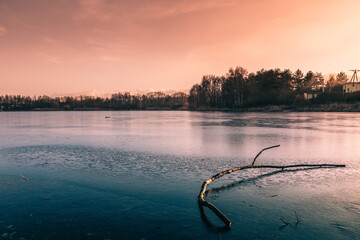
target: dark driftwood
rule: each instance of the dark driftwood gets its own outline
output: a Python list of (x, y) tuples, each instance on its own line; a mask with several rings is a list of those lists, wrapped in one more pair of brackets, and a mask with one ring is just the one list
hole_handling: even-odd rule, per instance
[(256, 160), (260, 155), (263, 151), (271, 149), (276, 147), (280, 147), (280, 145), (277, 145), (269, 147), (263, 149), (257, 154), (252, 163), (252, 165), (254, 165)]
[[(213, 176), (202, 184), (201, 190), (199, 194), (198, 199), (199, 206), (203, 206), (207, 207), (211, 210), (225, 223), (226, 227), (230, 228), (231, 226), (231, 221), (217, 208), (211, 203), (204, 199), (204, 198), (207, 194), (206, 189), (209, 184), (215, 180), (227, 174), (229, 174), (236, 171), (254, 168), (262, 168), (279, 169), (283, 170), (285, 169), (305, 167), (330, 168), (345, 167), (345, 165), (333, 164), (299, 164), (295, 165), (285, 165), (281, 166), (267, 165), (249, 165), (232, 168), (219, 173)], [(265, 150), (269, 149), (280, 146), (278, 145), (271, 147), (261, 150), (255, 158), (253, 162), (253, 164), (254, 164), (257, 157)]]
[(295, 211), (296, 219), (296, 223), (299, 223), (300, 221), (298, 216), (297, 211)]
[(290, 224), (282, 218), (280, 217), (278, 218), (286, 225)]

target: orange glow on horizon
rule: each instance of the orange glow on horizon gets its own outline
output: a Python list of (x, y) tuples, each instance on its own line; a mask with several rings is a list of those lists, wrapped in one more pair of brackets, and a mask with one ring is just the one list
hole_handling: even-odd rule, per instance
[(56, 5), (45, 0), (0, 1), (0, 94), (43, 95), (63, 95), (93, 90), (110, 93), (127, 89), (189, 89), (206, 74), (223, 75), (230, 67), (241, 66), (247, 68), (249, 72), (271, 68), (311, 70), (326, 73), (345, 71), (360, 67), (358, 59), (360, 36), (357, 13), (360, 8), (360, 2), (356, 1), (324, 0), (317, 1), (303, 0), (280, 1), (260, 0), (255, 1), (245, 0), (200, 0), (196, 1), (184, 0), (157, 1), (141, 0), (136, 1), (90, 0), (59, 0)]

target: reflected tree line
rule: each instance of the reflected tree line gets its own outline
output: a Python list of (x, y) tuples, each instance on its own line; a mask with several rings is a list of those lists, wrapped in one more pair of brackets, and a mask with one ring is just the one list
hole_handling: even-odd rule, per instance
[[(360, 92), (350, 93), (343, 93), (342, 85), (350, 80), (343, 71), (335, 75), (331, 75), (326, 83), (322, 73), (309, 71), (304, 74), (300, 69), (293, 72), (289, 70), (272, 69), (268, 70), (263, 69), (254, 73), (249, 73), (245, 68), (239, 67), (234, 68), (230, 68), (226, 74), (222, 76), (208, 75), (203, 76), (201, 83), (193, 85), (189, 93), (178, 92), (174, 94), (166, 94), (162, 92), (156, 92), (140, 95), (132, 95), (129, 93), (117, 93), (105, 98), (85, 96), (71, 97), (56, 97), (42, 96), (34, 97), (15, 95), (10, 95), (0, 96), (0, 104), (1, 110), (101, 110), (144, 110), (161, 109), (165, 110), (186, 109), (198, 110), (235, 109), (245, 109), (253, 107), (262, 107), (271, 105), (283, 105), (294, 108), (301, 106), (339, 102), (353, 102), (360, 101)], [(316, 93), (317, 97), (310, 99), (305, 98), (308, 93)]]

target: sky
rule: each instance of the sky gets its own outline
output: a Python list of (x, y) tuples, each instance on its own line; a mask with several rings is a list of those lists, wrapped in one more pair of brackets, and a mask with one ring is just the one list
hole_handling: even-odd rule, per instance
[(119, 91), (142, 89), (167, 90), (189, 90), (193, 84), (200, 82), (203, 74), (224, 75), (230, 67), (242, 66), (252, 72), (262, 69), (274, 68), (331, 73), (343, 71), (350, 74), (348, 70), (360, 67), (359, 57), (360, 49), (360, 1), (318, 0), (134, 0), (0, 0), (0, 94), (41, 95), (75, 95), (91, 92), (97, 94), (111, 93)]

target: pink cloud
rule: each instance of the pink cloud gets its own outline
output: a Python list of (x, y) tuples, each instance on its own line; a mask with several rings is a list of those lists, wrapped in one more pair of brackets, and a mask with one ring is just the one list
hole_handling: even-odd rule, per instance
[(107, 8), (108, 4), (103, 0), (79, 0), (78, 2), (79, 6), (78, 10), (73, 17), (75, 21), (76, 20), (80, 21), (84, 20), (93, 19), (103, 22), (104, 21), (108, 21), (112, 19), (112, 14), (108, 12)]
[(128, 60), (117, 56), (105, 55), (104, 56), (100, 56), (100, 58), (99, 59), (103, 61), (112, 62), (128, 62)]
[(127, 19), (131, 19), (135, 17), (140, 18), (165, 18), (198, 11), (232, 6), (238, 4), (238, 2), (233, 0), (197, 0), (199, 1), (188, 0), (178, 1), (172, 0), (164, 2), (164, 1), (128, 1), (129, 2), (119, 1), (112, 2), (104, 0), (78, 0), (78, 11), (74, 14), (73, 18), (78, 21), (91, 20), (96, 20), (101, 22), (122, 20)]
[(6, 35), (7, 33), (7, 29), (4, 27), (0, 25), (0, 36)]
[(193, 12), (219, 8), (232, 6), (237, 4), (237, 2), (232, 0), (227, 0), (223, 1), (217, 0), (200, 0), (198, 1), (171, 1), (166, 4), (160, 1), (152, 3), (148, 5), (143, 9), (144, 13), (143, 14), (148, 17), (153, 18), (164, 18)]

